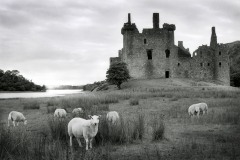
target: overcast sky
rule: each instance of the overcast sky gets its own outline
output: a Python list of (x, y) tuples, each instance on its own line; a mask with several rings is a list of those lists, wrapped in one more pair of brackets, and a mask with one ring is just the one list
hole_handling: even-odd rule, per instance
[(122, 48), (122, 44), (123, 38), (121, 34), (121, 30), (123, 23), (127, 21), (127, 14), (131, 12), (132, 22), (136, 24), (140, 32), (145, 28), (152, 28), (152, 13), (157, 11), (160, 15), (160, 27), (164, 23), (176, 24), (175, 39), (175, 45), (180, 39), (186, 48), (190, 48), (191, 53), (199, 46), (203, 44), (209, 44), (211, 32), (211, 27), (215, 25), (219, 43), (226, 43), (240, 40), (240, 0), (174, 0), (176, 1), (165, 0), (85, 0), (0, 0), (0, 69), (7, 70), (19, 70), (22, 75), (38, 84), (53, 85), (67, 84), (72, 85), (79, 85), (101, 80), (105, 80), (106, 72), (109, 66), (109, 57), (117, 56), (118, 50)]

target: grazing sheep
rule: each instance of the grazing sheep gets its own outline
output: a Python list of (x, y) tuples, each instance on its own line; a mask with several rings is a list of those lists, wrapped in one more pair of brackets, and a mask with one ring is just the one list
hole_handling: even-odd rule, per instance
[(82, 112), (83, 114), (83, 112), (82, 108), (75, 108), (75, 110), (74, 108), (72, 112), (74, 116), (80, 115)]
[(111, 112), (108, 112), (106, 117), (109, 122), (113, 124), (116, 124), (119, 120), (119, 116), (118, 112), (114, 111), (109, 111)]
[(67, 112), (66, 113), (65, 109), (56, 109), (54, 113), (54, 117), (59, 118), (66, 118)]
[(202, 113), (203, 111), (203, 115), (204, 114), (208, 112), (208, 107), (206, 103), (196, 103), (198, 104), (194, 104), (189, 107), (188, 110), (189, 115), (192, 116), (197, 115), (198, 119), (201, 111)]
[(82, 145), (79, 138), (83, 136), (86, 142), (86, 150), (88, 150), (89, 141), (90, 141), (90, 145), (89, 147), (92, 148), (92, 141), (93, 139), (96, 135), (98, 131), (99, 118), (101, 117), (100, 115), (98, 116), (95, 115), (91, 116), (89, 114), (89, 118), (91, 119), (88, 120), (80, 118), (73, 118), (68, 124), (68, 133), (70, 137), (70, 146), (72, 146), (72, 138), (74, 135), (77, 140), (80, 147), (82, 147)]
[(19, 122), (23, 122), (25, 126), (27, 123), (27, 121), (23, 114), (20, 112), (15, 111), (11, 111), (9, 114), (8, 119), (8, 126), (10, 126), (10, 119), (13, 123), (14, 128), (15, 126), (16, 121), (17, 123), (17, 127), (19, 123)]
[(200, 111), (201, 112), (203, 112), (203, 116), (205, 114), (208, 114), (208, 105), (205, 103), (199, 103)]

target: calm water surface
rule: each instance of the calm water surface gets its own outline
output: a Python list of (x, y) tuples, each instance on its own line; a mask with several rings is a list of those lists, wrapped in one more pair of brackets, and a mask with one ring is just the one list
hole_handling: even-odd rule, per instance
[(64, 96), (70, 94), (84, 93), (83, 92), (82, 90), (48, 90), (45, 92), (12, 92), (0, 93), (0, 98), (30, 98), (47, 97)]

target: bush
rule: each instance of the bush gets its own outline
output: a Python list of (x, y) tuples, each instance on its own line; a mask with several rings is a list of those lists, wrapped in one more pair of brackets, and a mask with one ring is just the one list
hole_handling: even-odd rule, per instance
[(135, 105), (139, 105), (139, 99), (135, 98), (129, 100), (129, 103), (131, 106)]

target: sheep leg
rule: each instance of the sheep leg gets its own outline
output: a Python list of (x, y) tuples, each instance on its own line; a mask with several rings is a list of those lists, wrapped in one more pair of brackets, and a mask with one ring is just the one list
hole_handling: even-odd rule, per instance
[(72, 136), (70, 136), (70, 146), (72, 146)]
[(200, 111), (197, 112), (197, 117), (199, 118)]
[(86, 143), (86, 150), (88, 150), (89, 139), (87, 138), (85, 139)]
[(15, 128), (15, 121), (13, 121), (13, 125)]
[(81, 142), (79, 138), (76, 138), (78, 143), (81, 148), (82, 146)]
[(10, 120), (8, 120), (8, 128), (10, 125)]
[(92, 147), (92, 142), (93, 138), (91, 138), (90, 141), (90, 150)]

